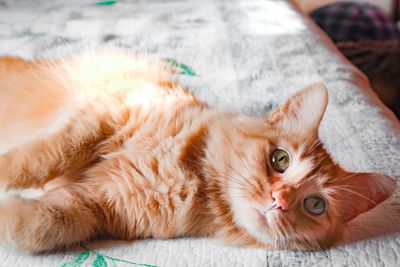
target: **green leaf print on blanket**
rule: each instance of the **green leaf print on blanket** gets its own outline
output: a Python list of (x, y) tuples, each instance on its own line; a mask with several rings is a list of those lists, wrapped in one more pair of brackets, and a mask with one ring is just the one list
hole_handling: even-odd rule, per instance
[[(94, 250), (88, 250), (87, 248), (87, 250), (76, 255), (74, 259), (71, 261), (62, 264), (60, 267), (79, 267), (88, 260), (92, 262), (91, 266), (96, 267), (101, 267), (118, 266), (118, 263), (123, 263), (132, 265), (136, 266), (151, 267), (156, 267), (155, 265), (151, 265), (147, 264), (137, 263), (121, 259), (114, 258), (100, 253)], [(87, 264), (83, 266), (88, 266)]]
[(83, 252), (78, 254), (73, 261), (62, 264), (61, 267), (75, 267), (79, 266), (85, 261), (89, 258), (90, 254), (90, 252), (89, 251), (85, 251)]
[(164, 58), (163, 61), (171, 66), (176, 73), (183, 75), (196, 76), (196, 74), (194, 70), (190, 67), (184, 64), (179, 62), (176, 60), (172, 58)]
[(102, 1), (96, 2), (96, 5), (108, 6), (113, 5), (116, 3), (116, 0), (113, 0), (109, 1)]

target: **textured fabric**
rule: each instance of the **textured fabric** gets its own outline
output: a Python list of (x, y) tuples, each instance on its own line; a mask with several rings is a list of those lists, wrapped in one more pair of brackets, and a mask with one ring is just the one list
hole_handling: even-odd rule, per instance
[(336, 3), (316, 9), (309, 14), (315, 21), (335, 42), (346, 41), (354, 41), (366, 39), (373, 40), (397, 40), (400, 38), (400, 34), (394, 23), (387, 14), (378, 7), (365, 3), (343, 2), (345, 3)]
[(367, 3), (356, 3), (336, 3), (316, 9), (309, 14), (314, 20), (329, 36), (335, 43), (338, 48), (359, 68), (368, 75), (371, 80), (373, 87), (385, 104), (391, 108), (400, 117), (400, 33), (394, 22), (390, 18), (387, 14), (378, 7)]
[[(0, 4), (0, 53), (28, 58), (64, 56), (91, 44), (125, 45), (135, 50), (158, 54), (160, 58), (172, 58), (189, 66), (196, 72), (196, 76), (182, 75), (182, 83), (192, 88), (200, 98), (219, 108), (237, 110), (253, 114), (263, 114), (270, 111), (284, 101), (297, 90), (314, 82), (322, 81), (328, 86), (330, 95), (329, 104), (320, 129), (321, 138), (336, 160), (353, 171), (379, 171), (393, 176), (400, 181), (400, 125), (389, 110), (385, 108), (370, 88), (366, 77), (343, 58), (324, 35), (302, 16), (285, 1), (260, 0), (248, 1), (226, 1), (220, 0), (198, 1), (159, 0), (147, 1), (116, 1), (115, 5), (99, 6), (91, 2), (79, 0), (64, 1), (60, 0), (48, 1), (28, 0), (22, 1), (2, 0)], [(353, 223), (355, 229), (365, 236), (375, 235), (379, 237), (344, 245), (321, 252), (268, 251), (260, 249), (248, 249), (225, 246), (214, 240), (189, 238), (172, 240), (148, 240), (132, 242), (100, 242), (86, 246), (113, 258), (160, 266), (385, 266), (396, 266), (400, 260), (399, 210), (400, 206), (399, 189), (394, 197), (376, 209), (360, 217)], [(57, 266), (73, 260), (80, 251), (62, 252), (48, 255), (30, 256), (0, 246), (0, 266)], [(96, 256), (92, 254), (81, 266), (91, 266)], [(127, 263), (117, 262), (116, 266), (132, 266)], [(397, 231), (386, 236), (380, 236), (389, 230)]]
[(397, 41), (385, 41), (363, 40), (356, 42), (341, 42), (336, 44), (339, 49), (348, 59), (365, 73), (370, 79), (374, 90), (386, 105), (394, 111), (398, 118), (400, 118), (400, 39)]

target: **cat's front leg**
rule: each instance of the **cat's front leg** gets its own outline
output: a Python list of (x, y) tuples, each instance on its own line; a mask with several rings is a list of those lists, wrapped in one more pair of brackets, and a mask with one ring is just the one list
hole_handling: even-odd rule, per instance
[(16, 248), (25, 251), (33, 253), (49, 251), (66, 247), (92, 238), (101, 231), (102, 224), (101, 213), (98, 209), (93, 198), (88, 189), (79, 185), (71, 184), (51, 191), (37, 199), (26, 199), (15, 196), (0, 202), (0, 244)]
[[(36, 187), (35, 183), (31, 183), (30, 178), (32, 175), (43, 178), (43, 174), (36, 173), (36, 167), (32, 165), (29, 165), (29, 161), (25, 160), (25, 156), (23, 152), (19, 149), (14, 149), (5, 154), (0, 155), (0, 190), (6, 190), (15, 188), (21, 189), (29, 187)], [(30, 152), (26, 154), (31, 154)]]
[(64, 156), (57, 151), (57, 144), (55, 138), (49, 138), (51, 139), (37, 141), (26, 146), (13, 149), (2, 155), (0, 155), (0, 189), (6, 190), (11, 189), (16, 189), (35, 188), (42, 187), (46, 182), (59, 175), (64, 171), (65, 167)]
[(109, 126), (105, 127), (103, 121), (91, 119), (82, 116), (76, 118), (62, 130), (44, 138), (11, 150), (0, 156), (0, 189), (10, 189), (14, 188), (18, 189), (35, 188), (39, 188), (52, 179), (61, 175), (68, 171), (72, 171), (77, 170), (86, 166), (96, 158), (97, 146), (100, 142), (108, 138), (113, 133), (113, 129)]

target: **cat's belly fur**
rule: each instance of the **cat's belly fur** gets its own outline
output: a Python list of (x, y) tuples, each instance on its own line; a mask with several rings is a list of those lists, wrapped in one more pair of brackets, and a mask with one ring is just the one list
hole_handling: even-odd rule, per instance
[[(191, 235), (198, 236), (210, 236), (212, 227), (206, 225), (211, 221), (207, 205), (207, 201), (202, 193), (206, 189), (198, 174), (183, 164), (183, 159), (195, 140), (203, 130), (215, 111), (209, 110), (192, 96), (179, 89), (171, 92), (151, 82), (137, 81), (131, 84), (138, 86), (131, 90), (123, 87), (114, 92), (112, 88), (105, 91), (95, 88), (74, 92), (78, 85), (70, 86), (68, 83), (59, 89), (70, 94), (62, 100), (69, 105), (56, 103), (54, 108), (45, 113), (46, 117), (38, 118), (39, 123), (24, 131), (27, 135), (37, 129), (50, 129), (52, 130), (31, 137), (34, 141), (59, 132), (74, 118), (76, 122), (81, 123), (82, 110), (85, 111), (85, 120), (96, 126), (98, 118), (104, 115), (118, 121), (123, 117), (122, 113), (128, 109), (129, 117), (125, 123), (116, 127), (116, 133), (108, 139), (103, 141), (99, 147), (97, 164), (90, 163), (72, 174), (66, 174), (58, 178), (54, 177), (44, 186), (44, 192), (31, 196), (22, 193), (22, 197), (31, 197), (40, 198), (41, 194), (69, 183), (79, 184), (83, 195), (89, 195), (88, 199), (96, 203), (104, 217), (100, 223), (105, 225), (103, 231), (118, 238), (131, 239), (152, 237), (159, 238), (167, 238)], [(42, 104), (50, 99), (38, 99), (39, 106), (47, 106)], [(61, 121), (54, 127), (48, 127), (55, 121)], [(7, 151), (8, 147), (4, 147), (0, 153)], [(44, 185), (37, 184), (36, 189)], [(84, 81), (88, 79), (78, 79)]]
[(169, 238), (184, 235), (191, 231), (189, 223), (192, 217), (197, 217), (194, 208), (195, 200), (198, 189), (198, 184), (195, 179), (191, 179), (183, 172), (174, 170), (174, 174), (166, 168), (160, 167), (158, 173), (156, 164), (162, 165), (167, 164), (164, 160), (157, 162), (153, 161), (154, 171), (142, 166), (148, 163), (142, 159), (138, 160), (130, 159), (112, 158), (89, 171), (90, 180), (95, 183), (99, 191), (107, 197), (103, 200), (111, 205), (102, 204), (105, 216), (109, 217), (110, 223), (106, 228), (111, 233), (124, 238), (152, 237), (163, 238)]
[[(204, 185), (196, 174), (185, 166), (183, 162), (192, 144), (188, 141), (197, 138), (202, 134), (204, 123), (208, 119), (198, 117), (200, 107), (189, 107), (184, 113), (177, 106), (175, 102), (175, 111), (168, 112), (168, 107), (157, 111), (153, 110), (151, 115), (132, 110), (130, 114), (135, 114), (121, 132), (125, 135), (123, 142), (116, 147), (114, 142), (106, 139), (100, 147), (100, 162), (84, 167), (80, 173), (67, 174), (51, 180), (41, 188), (32, 188), (20, 191), (16, 190), (7, 192), (6, 196), (18, 195), (24, 198), (39, 198), (47, 192), (70, 183), (77, 183), (81, 185), (83, 193), (91, 195), (90, 199), (97, 201), (104, 218), (104, 232), (118, 238), (128, 239), (147, 238), (170, 238), (182, 236), (209, 236), (213, 234), (206, 225), (211, 221), (208, 216), (206, 199), (201, 197)], [(190, 118), (192, 122), (188, 128), (187, 123)]]
[[(95, 165), (87, 171), (83, 182), (88, 186), (95, 188), (100, 197), (101, 206), (105, 215), (110, 222), (106, 227), (109, 232), (129, 239), (150, 237), (163, 238), (168, 238), (186, 235), (209, 235), (202, 227), (202, 220), (198, 217), (207, 209), (205, 201), (199, 199), (201, 182), (197, 176), (182, 163), (191, 144), (187, 142), (190, 136), (197, 136), (202, 130), (204, 120), (197, 118), (192, 118), (192, 124), (187, 128), (187, 115), (183, 115), (182, 122), (174, 116), (174, 112), (166, 110), (154, 115), (159, 119), (151, 119), (141, 121), (142, 125), (136, 125), (137, 120), (133, 121), (129, 127), (132, 131), (118, 150), (102, 155), (103, 161)], [(174, 117), (174, 121), (169, 121), (169, 117)]]

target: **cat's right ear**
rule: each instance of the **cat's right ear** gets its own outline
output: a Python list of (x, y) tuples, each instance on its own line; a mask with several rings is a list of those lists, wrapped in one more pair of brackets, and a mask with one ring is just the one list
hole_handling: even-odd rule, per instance
[(304, 137), (315, 137), (317, 134), (319, 125), (327, 106), (328, 100), (328, 96), (327, 89), (323, 83), (315, 83), (301, 90), (293, 95), (281, 106), (276, 109), (270, 116), (269, 120), (279, 128), (287, 132), (294, 133), (297, 135)]
[(341, 218), (343, 222), (347, 222), (358, 216), (358, 215), (371, 209), (392, 195), (396, 188), (396, 182), (388, 176), (376, 173), (353, 173), (342, 178), (338, 185), (339, 190), (341, 190), (341, 208), (340, 206), (341, 214)]

